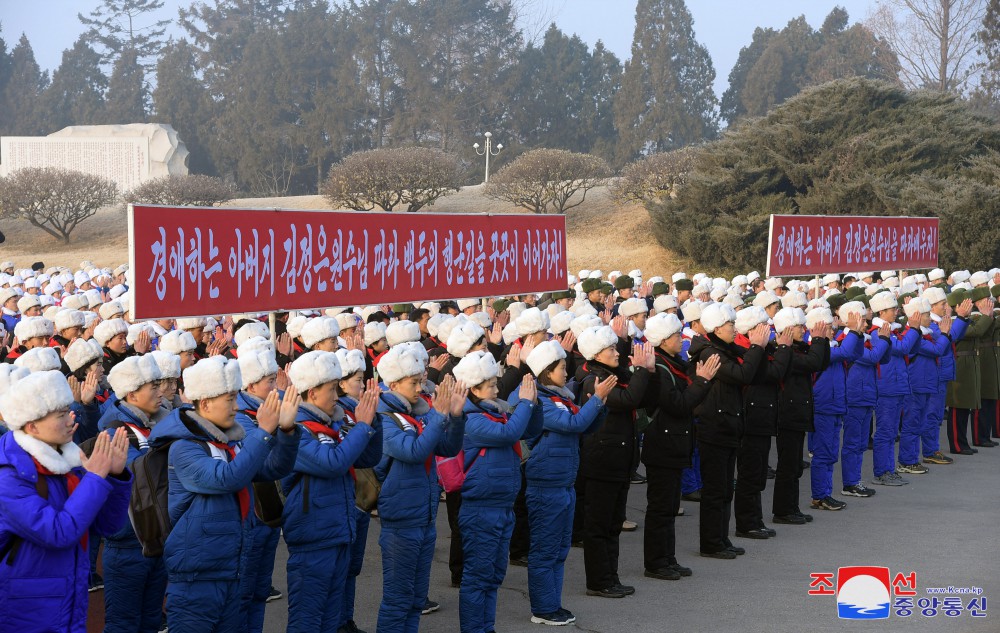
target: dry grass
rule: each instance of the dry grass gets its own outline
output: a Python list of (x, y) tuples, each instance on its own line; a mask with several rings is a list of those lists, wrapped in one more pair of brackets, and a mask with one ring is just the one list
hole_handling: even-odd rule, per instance
[[(651, 234), (651, 222), (645, 209), (636, 205), (616, 207), (603, 187), (591, 191), (583, 204), (567, 212), (567, 244), (570, 271), (599, 268), (605, 272), (641, 268), (647, 277), (657, 274), (668, 275), (688, 263), (659, 245)], [(99, 266), (116, 265), (128, 260), (126, 215), (115, 209), (105, 209), (83, 223), (74, 233), (70, 245), (64, 245), (21, 220), (4, 222), (1, 227), (8, 238), (0, 247), (0, 259), (10, 259), (26, 267), (35, 261), (44, 261), (46, 265), (78, 266), (81, 261), (90, 260)], [(497, 213), (528, 213), (507, 203), (486, 198), (480, 185), (464, 188), (459, 192), (441, 199), (426, 211), (432, 212)], [(238, 199), (222, 206), (233, 208), (326, 209), (330, 206), (323, 197), (316, 196)]]

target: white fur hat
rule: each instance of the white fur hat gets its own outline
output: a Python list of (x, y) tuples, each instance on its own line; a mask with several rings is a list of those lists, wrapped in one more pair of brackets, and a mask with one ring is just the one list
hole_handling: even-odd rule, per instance
[(744, 308), (744, 304), (741, 298), (738, 295), (728, 294), (723, 298), (722, 303), (727, 305), (734, 309), (734, 311), (739, 311)]
[(592, 270), (589, 276), (591, 278), (602, 279), (604, 275), (603, 271), (598, 269), (599, 270)]
[(638, 297), (625, 300), (619, 306), (619, 314), (627, 318), (635, 315), (648, 313), (648, 306), (645, 299), (637, 298)]
[(288, 376), (297, 391), (301, 394), (309, 389), (343, 378), (343, 372), (336, 354), (332, 352), (312, 351), (302, 355), (290, 365)]
[(817, 298), (808, 302), (806, 309), (807, 313), (810, 310), (821, 307), (829, 308), (829, 302), (822, 298)]
[(680, 280), (682, 279), (686, 279), (687, 278), (686, 273), (682, 272), (677, 272), (672, 275), (671, 279), (671, 283), (675, 283)]
[(117, 301), (109, 301), (101, 306), (98, 312), (102, 320), (109, 320), (115, 318), (120, 317), (124, 314), (125, 310), (124, 306)]
[(58, 352), (53, 347), (37, 347), (28, 350), (14, 361), (15, 365), (25, 368), (32, 372), (52, 371), (59, 370), (61, 366), (61, 361)]
[(477, 324), (471, 321), (465, 321), (460, 323), (452, 329), (446, 342), (446, 346), (450, 355), (459, 358), (465, 357), (474, 344), (485, 336), (485, 330)]
[(70, 344), (65, 354), (64, 359), (70, 370), (74, 372), (90, 363), (103, 357), (103, 351), (100, 344), (94, 339), (87, 340), (79, 338)]
[(782, 308), (774, 315), (773, 319), (775, 330), (779, 335), (788, 328), (801, 324), (798, 315), (799, 309), (793, 308)]
[(888, 277), (882, 279), (882, 283), (883, 287), (888, 288), (894, 288), (899, 287), (900, 283), (898, 277)]
[(874, 283), (865, 287), (865, 294), (870, 297), (872, 297), (883, 290), (882, 284)]
[(0, 396), (7, 392), (13, 384), (27, 376), (31, 373), (28, 369), (9, 363), (0, 363)]
[[(473, 321), (485, 330), (492, 327), (493, 323), (488, 314), (485, 312), (480, 311), (468, 315), (469, 320)], [(555, 306), (559, 304), (551, 304)]]
[(478, 299), (461, 299), (457, 300), (457, 305), (459, 310), (463, 311), (468, 308), (477, 306), (481, 304), (481, 301)]
[(312, 319), (303, 326), (300, 335), (301, 340), (308, 348), (312, 348), (321, 342), (328, 339), (335, 338), (339, 335), (340, 329), (336, 318), (325, 316), (321, 316)]
[(735, 322), (737, 316), (735, 311), (730, 305), (716, 303), (706, 306), (702, 311), (701, 322), (706, 331), (710, 333), (728, 322)]
[(171, 353), (159, 350), (154, 350), (147, 355), (153, 358), (160, 372), (162, 378), (171, 378), (175, 379), (180, 378), (181, 374), (180, 357)]
[(401, 343), (398, 347), (408, 349), (410, 353), (414, 354), (422, 364), (426, 365), (429, 359), (429, 355), (422, 343), (418, 342)]
[(559, 360), (566, 358), (566, 352), (557, 341), (552, 340), (540, 343), (533, 349), (526, 360), (526, 363), (534, 375), (537, 377), (548, 367)]
[(301, 314), (291, 317), (286, 324), (286, 329), (290, 336), (297, 339), (300, 338), (302, 328), (308, 323), (309, 318)]
[(366, 370), (366, 362), (363, 352), (360, 350), (338, 349), (335, 353), (341, 368), (342, 374), (342, 378), (346, 378), (356, 373), (363, 372)]
[(151, 338), (155, 336), (155, 331), (150, 323), (146, 322), (139, 322), (141, 323), (129, 324), (126, 336), (126, 341), (128, 345), (132, 346), (143, 332), (147, 332)]
[(962, 289), (969, 291), (973, 289), (971, 285), (967, 282), (963, 282), (952, 285), (952, 291)]
[(658, 313), (663, 313), (670, 309), (677, 308), (678, 306), (678, 302), (676, 297), (670, 294), (665, 294), (655, 298), (653, 305), (654, 310)]
[(707, 304), (693, 299), (682, 306), (682, 312), (685, 319), (689, 323), (701, 320), (703, 311)]
[(386, 338), (387, 328), (385, 324), (381, 322), (375, 321), (376, 322), (367, 323), (364, 328), (364, 343), (367, 347), (373, 345), (383, 338)]
[(647, 340), (655, 346), (659, 346), (662, 342), (682, 330), (683, 325), (675, 314), (659, 313), (649, 319), (646, 323), (646, 327), (644, 331)]
[(579, 316), (573, 319), (570, 324), (570, 328), (578, 339), (585, 330), (591, 327), (598, 327), (604, 324), (602, 319), (595, 315), (586, 315), (582, 316)]
[(262, 349), (248, 349), (239, 354), (238, 361), (242, 382), (242, 388), (246, 389), (255, 383), (268, 376), (277, 374), (279, 369), (273, 353)]
[(246, 340), (237, 349), (237, 355), (250, 354), (262, 352), (266, 352), (275, 355), (275, 344), (268, 338), (258, 336)]
[(951, 276), (953, 284), (963, 283), (971, 278), (971, 273), (967, 270), (959, 270), (953, 272)]
[(548, 330), (550, 323), (549, 315), (535, 307), (524, 310), (516, 319), (517, 329), (518, 335), (523, 337), (538, 332)]
[(385, 336), (390, 347), (402, 343), (420, 340), (420, 331), (418, 323), (409, 320), (392, 322), (385, 330)]
[(549, 331), (553, 334), (559, 335), (569, 330), (573, 321), (577, 318), (573, 312), (567, 310), (550, 317), (550, 326)]
[(552, 303), (545, 308), (545, 312), (549, 315), (550, 319), (558, 314), (568, 310), (562, 304), (558, 303)]
[(468, 321), (468, 319), (465, 315), (461, 314), (439, 324), (438, 329), (438, 340), (447, 345), (447, 342), (453, 329), (462, 323)]
[(45, 308), (42, 313), (42, 316), (49, 320), (53, 322), (53, 329), (56, 315), (60, 312), (64, 310), (70, 309), (55, 305), (52, 305)]
[(736, 286), (745, 285), (749, 283), (747, 275), (738, 275), (731, 279), (731, 286)]
[(803, 308), (807, 306), (807, 300), (805, 294), (801, 292), (790, 291), (781, 297), (782, 308), (796, 307)]
[(143, 355), (141, 356), (130, 356), (115, 365), (108, 374), (108, 382), (118, 399), (124, 400), (128, 394), (136, 391), (144, 385), (162, 378), (162, 373), (153, 355)]
[(851, 301), (843, 304), (838, 311), (838, 315), (841, 321), (845, 323), (849, 320), (851, 314), (856, 314), (862, 318), (867, 314), (867, 308), (862, 301)]
[(456, 379), (468, 387), (473, 387), (499, 375), (499, 365), (490, 353), (483, 351), (476, 351), (465, 355), (454, 367), (453, 372)]
[(946, 274), (944, 270), (940, 268), (935, 268), (928, 273), (928, 280), (933, 281), (940, 280), (945, 278)]
[(571, 306), (570, 310), (577, 316), (596, 316), (598, 313), (596, 309), (586, 300), (578, 300)]
[(755, 306), (751, 306), (736, 312), (735, 327), (736, 331), (744, 335), (748, 334), (752, 329), (758, 325), (767, 321), (768, 317), (762, 308)]
[(234, 360), (230, 360), (220, 354), (200, 360), (183, 371), (183, 381), (185, 389), (185, 396), (192, 401), (202, 400), (219, 396), (225, 394), (240, 391), (242, 387), (242, 379), (238, 362)]
[(120, 334), (128, 334), (128, 325), (122, 318), (103, 321), (97, 325), (94, 331), (94, 337), (103, 348), (111, 339)]
[(832, 325), (834, 321), (831, 311), (827, 308), (818, 307), (812, 310), (806, 315), (806, 324), (807, 328), (811, 329), (822, 322)]
[(100, 290), (94, 289), (93, 288), (83, 293), (87, 303), (80, 309), (92, 309), (99, 306), (103, 303), (103, 298)]
[(710, 297), (713, 301), (718, 302), (722, 300), (727, 294), (726, 289), (719, 287), (714, 287), (710, 292)]
[(235, 333), (233, 339), (234, 343), (238, 346), (248, 339), (257, 336), (262, 336), (268, 338), (271, 336), (270, 330), (267, 324), (257, 321), (253, 321), (242, 326)]
[(986, 284), (990, 281), (990, 276), (984, 271), (977, 271), (970, 276), (969, 281), (974, 287)]
[(85, 321), (83, 312), (76, 310), (64, 310), (55, 315), (55, 329), (58, 332), (74, 327), (84, 327)]
[(128, 290), (126, 286), (122, 284), (117, 284), (109, 290), (109, 296), (113, 299), (119, 299)]
[(425, 367), (425, 363), (415, 350), (408, 343), (390, 349), (381, 359), (378, 369), (379, 374), (384, 383), (389, 385), (406, 377), (423, 374)]
[(754, 270), (747, 275), (747, 284), (749, 284), (759, 279), (760, 279), (761, 275), (758, 271)]
[(921, 302), (915, 298), (912, 299), (903, 306), (903, 311), (907, 318), (914, 318), (918, 316), (921, 312)]
[(28, 310), (34, 307), (39, 307), (41, 304), (40, 300), (37, 295), (33, 295), (27, 294), (20, 298), (17, 303), (17, 308), (19, 312), (23, 314)]
[(871, 308), (876, 314), (884, 310), (897, 308), (898, 304), (897, 299), (893, 296), (891, 292), (880, 292), (871, 297), (870, 302), (869, 301)]
[(332, 317), (336, 320), (341, 332), (351, 328), (356, 327), (361, 324), (360, 317), (352, 312), (344, 312), (334, 315), (327, 315)]
[(12, 288), (5, 288), (0, 291), (0, 305), (4, 304), (11, 299), (19, 296), (19, 292)]
[(426, 302), (418, 306), (422, 309), (425, 309), (429, 311), (432, 316), (440, 313), (440, 303), (434, 302)]
[(438, 339), (439, 330), (440, 326), (447, 321), (453, 319), (453, 316), (445, 314), (437, 313), (430, 317), (427, 324), (427, 328), (430, 335)]
[(518, 337), (517, 332), (516, 323), (510, 322), (503, 328), (502, 333), (503, 341), (506, 346), (514, 342)]
[[(190, 332), (179, 330), (174, 330), (167, 333), (159, 338), (159, 349), (170, 353), (179, 355), (183, 352), (195, 351), (197, 343)], [(98, 328), (102, 327), (99, 324)]]
[(200, 328), (205, 328), (207, 325), (207, 319), (203, 318), (180, 318), (176, 320), (176, 328), (179, 330), (190, 330)]
[(775, 303), (779, 303), (780, 299), (772, 292), (765, 290), (757, 294), (753, 300), (752, 304), (757, 307), (766, 308)]
[(836, 274), (828, 274), (822, 278), (822, 285), (826, 286), (832, 283), (841, 282), (840, 275)]
[(54, 411), (69, 408), (74, 399), (66, 379), (59, 371), (44, 371), (24, 376), (11, 384), (4, 395), (0, 397), (0, 413), (3, 417), (4, 423), (10, 430), (19, 430), (26, 424), (43, 418)]
[(18, 341), (23, 342), (36, 337), (44, 337), (49, 338), (55, 334), (53, 322), (46, 318), (42, 317), (27, 317), (22, 319), (15, 325), (14, 334)]
[(709, 294), (710, 296), (711, 289), (709, 286), (703, 283), (700, 283), (695, 285), (691, 292), (692, 296), (698, 297), (704, 294)]
[(323, 312), (324, 315), (334, 318), (344, 313), (353, 314), (352, 312), (348, 312), (346, 307), (335, 307), (326, 309)]
[(578, 337), (578, 347), (580, 352), (586, 359), (591, 360), (604, 349), (617, 345), (618, 337), (610, 326), (596, 326), (585, 329)]
[(943, 289), (936, 287), (931, 287), (924, 291), (923, 296), (930, 304), (935, 304), (946, 300), (947, 298), (946, 294)]
[(519, 302), (513, 302), (507, 306), (507, 311), (510, 315), (511, 321), (515, 321), (520, 315), (523, 312), (529, 307), (523, 302), (517, 301)]

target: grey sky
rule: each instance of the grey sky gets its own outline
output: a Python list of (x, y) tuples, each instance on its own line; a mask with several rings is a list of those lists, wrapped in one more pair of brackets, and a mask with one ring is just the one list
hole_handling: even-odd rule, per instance
[[(874, 2), (869, 0), (688, 0), (698, 40), (707, 46), (713, 58), (717, 76), (715, 90), (720, 97), (727, 87), (727, 78), (741, 48), (750, 42), (754, 28), (760, 26), (780, 28), (791, 19), (803, 13), (814, 28), (818, 28), (833, 7), (839, 5), (846, 8), (853, 22), (864, 20)], [(624, 61), (629, 57), (634, 29), (634, 11), (637, 0), (529, 0), (530, 12), (523, 20), (527, 36), (540, 33), (553, 21), (565, 32), (577, 34), (590, 45), (601, 40)], [(27, 34), (39, 63), (45, 69), (51, 70), (58, 66), (63, 50), (70, 47), (84, 29), (77, 19), (77, 12), (87, 13), (100, 3), (96, 0), (0, 0), (0, 22), (4, 39), (11, 48), (23, 32)], [(162, 17), (171, 18), (176, 16), (177, 7), (190, 5), (190, 0), (166, 0)]]

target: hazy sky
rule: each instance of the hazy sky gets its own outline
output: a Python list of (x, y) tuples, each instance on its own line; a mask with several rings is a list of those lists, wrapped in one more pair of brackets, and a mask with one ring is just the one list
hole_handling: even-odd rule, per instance
[[(754, 29), (759, 26), (780, 28), (791, 19), (803, 13), (814, 28), (818, 28), (833, 7), (839, 5), (847, 9), (853, 22), (864, 20), (875, 0), (688, 0), (687, 4), (693, 15), (697, 39), (708, 47), (713, 59), (717, 76), (715, 88), (718, 95), (725, 91), (729, 72), (736, 60), (740, 49), (749, 43)], [(523, 21), (527, 36), (541, 34), (552, 20), (565, 32), (577, 34), (591, 46), (600, 39), (624, 61), (629, 57), (634, 30), (634, 11), (637, 0), (529, 0), (532, 11)], [(11, 48), (23, 32), (27, 34), (39, 63), (45, 69), (51, 70), (58, 66), (63, 50), (70, 47), (83, 29), (76, 16), (79, 12), (88, 13), (99, 4), (98, 0), (0, 0), (0, 22), (4, 39)], [(174, 18), (178, 6), (188, 6), (191, 0), (166, 0), (162, 17)]]

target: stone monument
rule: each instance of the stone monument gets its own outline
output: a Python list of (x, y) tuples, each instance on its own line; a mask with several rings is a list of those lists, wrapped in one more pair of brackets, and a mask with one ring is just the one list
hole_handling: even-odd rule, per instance
[(169, 124), (144, 124), (71, 126), (44, 137), (0, 137), (0, 177), (26, 167), (55, 167), (75, 170), (108, 178), (116, 183), (121, 191), (126, 191), (148, 180), (168, 175), (184, 175), (188, 173), (188, 151), (176, 132)]

